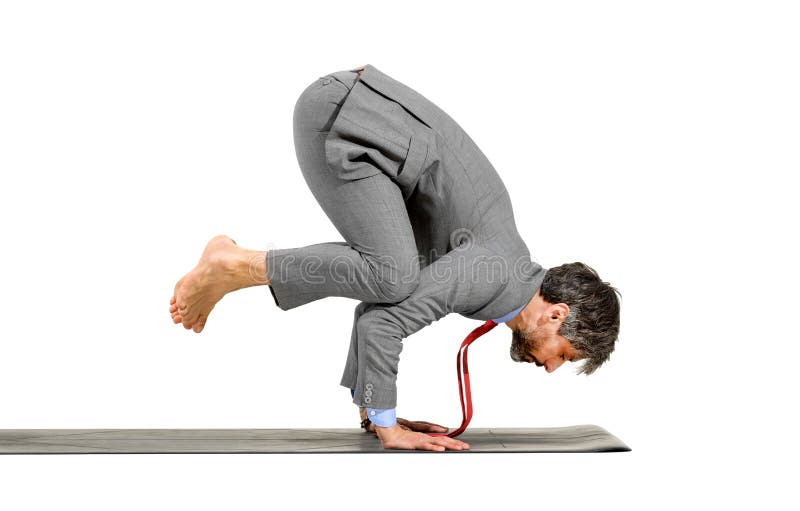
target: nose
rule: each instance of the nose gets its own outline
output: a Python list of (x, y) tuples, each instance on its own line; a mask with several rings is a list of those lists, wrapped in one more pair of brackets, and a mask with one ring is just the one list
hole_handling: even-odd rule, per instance
[(545, 368), (548, 373), (552, 373), (562, 365), (563, 361), (561, 358), (556, 357), (549, 359), (545, 362)]

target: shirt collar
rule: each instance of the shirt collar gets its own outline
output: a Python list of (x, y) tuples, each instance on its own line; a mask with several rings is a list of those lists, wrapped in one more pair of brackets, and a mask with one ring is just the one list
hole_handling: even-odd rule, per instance
[(499, 318), (491, 320), (497, 323), (501, 323), (509, 321), (515, 317), (524, 307), (524, 305), (523, 305), (518, 308), (514, 310)]

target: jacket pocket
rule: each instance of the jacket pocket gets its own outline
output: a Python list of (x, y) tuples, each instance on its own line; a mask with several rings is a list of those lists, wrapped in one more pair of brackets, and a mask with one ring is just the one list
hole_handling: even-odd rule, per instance
[(426, 163), (428, 159), (429, 147), (428, 143), (421, 137), (413, 134), (409, 140), (408, 149), (401, 168), (398, 169), (396, 180), (403, 191), (404, 199), (408, 199), (421, 175), (426, 167)]
[(357, 180), (383, 173), (395, 182), (400, 187), (405, 201), (411, 195), (429, 159), (429, 144), (423, 134), (412, 133), (405, 143), (393, 141), (349, 118), (340, 111), (325, 141), (325, 156), (329, 171), (339, 178), (346, 180)]

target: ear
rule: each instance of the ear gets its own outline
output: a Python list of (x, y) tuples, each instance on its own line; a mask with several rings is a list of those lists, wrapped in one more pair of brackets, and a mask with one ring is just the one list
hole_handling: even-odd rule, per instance
[(551, 321), (557, 321), (561, 323), (565, 320), (569, 313), (570, 308), (567, 304), (563, 303), (559, 303), (557, 304), (553, 304), (548, 307), (548, 316)]

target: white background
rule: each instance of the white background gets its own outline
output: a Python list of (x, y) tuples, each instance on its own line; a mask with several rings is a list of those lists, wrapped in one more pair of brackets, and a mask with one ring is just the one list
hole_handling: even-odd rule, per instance
[[(0, 216), (2, 220), (0, 362), (0, 428), (208, 428), (357, 427), (358, 413), (340, 382), (356, 301), (331, 297), (285, 313), (276, 307), (266, 287), (248, 288), (222, 299), (200, 336), (171, 323), (167, 307), (175, 282), (194, 266), (208, 238), (223, 232), (247, 248), (291, 247), (341, 239), (308, 190), (295, 160), (291, 127), (293, 103), (308, 83), (325, 74), (369, 63), (423, 94), (455, 118), (491, 160), (510, 190), (519, 229), (536, 260), (547, 267), (580, 259), (622, 291), (622, 334), (611, 360), (591, 376), (576, 376), (570, 363), (552, 374), (508, 358), (510, 331), (502, 325), (473, 345), (470, 357), (476, 410), (472, 427), (522, 427), (600, 424), (630, 445), (633, 452), (604, 455), (228, 455), (0, 456), (0, 506), (4, 509), (256, 509), (288, 505), (408, 508), (412, 506), (663, 508), (737, 505), (796, 509), (796, 392), (798, 255), (796, 239), (799, 120), (798, 12), (791, 2), (317, 2), (3, 2), (0, 11)], [(453, 364), (459, 341), (479, 323), (452, 314), (404, 341), (399, 381), (398, 415), (457, 425), (461, 419)]]

